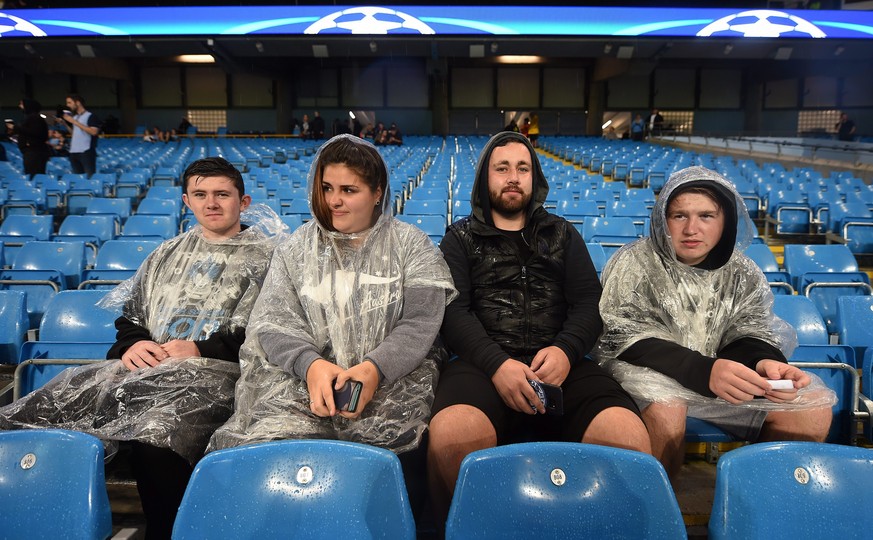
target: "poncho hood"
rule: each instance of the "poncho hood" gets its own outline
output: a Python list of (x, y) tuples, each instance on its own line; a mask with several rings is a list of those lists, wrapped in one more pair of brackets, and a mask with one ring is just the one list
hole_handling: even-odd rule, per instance
[(683, 169), (672, 174), (659, 195), (652, 212), (650, 234), (657, 253), (666, 260), (678, 262), (667, 225), (666, 213), (670, 203), (676, 196), (693, 187), (702, 187), (711, 189), (718, 197), (725, 219), (724, 231), (720, 240), (704, 261), (697, 265), (698, 268), (710, 270), (723, 267), (730, 259), (735, 252), (743, 252), (751, 243), (754, 236), (755, 226), (740, 195), (729, 181), (716, 172), (700, 166), (696, 166)]

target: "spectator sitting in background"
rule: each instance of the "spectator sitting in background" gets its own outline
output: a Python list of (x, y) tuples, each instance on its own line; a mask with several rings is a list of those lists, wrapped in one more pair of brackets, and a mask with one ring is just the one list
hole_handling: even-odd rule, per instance
[(403, 137), (401, 132), (395, 123), (392, 123), (390, 127), (387, 132), (387, 136), (385, 144), (391, 145), (395, 145), (399, 146), (403, 144)]
[(835, 128), (837, 132), (837, 138), (841, 141), (853, 141), (854, 139), (856, 128), (854, 121), (850, 120), (846, 113), (842, 113), (838, 122), (836, 123)]

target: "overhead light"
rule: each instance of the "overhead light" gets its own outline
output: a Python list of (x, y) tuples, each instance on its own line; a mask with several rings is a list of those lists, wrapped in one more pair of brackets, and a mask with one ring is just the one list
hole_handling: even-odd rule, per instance
[(634, 52), (634, 46), (619, 46), (617, 52), (616, 57), (622, 59), (628, 59), (632, 57)]
[(36, 54), (36, 52), (32, 45), (28, 43), (27, 42), (24, 46), (25, 51), (29, 53), (30, 54)]
[(612, 124), (612, 119), (608, 120), (602, 125), (602, 129), (604, 130)]
[(469, 46), (469, 58), (480, 58), (484, 57), (485, 51), (484, 44), (473, 44)]
[(353, 111), (350, 110), (348, 113), (350, 118), (355, 121), (356, 117)]
[(606, 55), (610, 54), (612, 50), (613, 47), (612, 44), (608, 43), (607, 42), (604, 46), (603, 50), (603, 54)]
[(375, 41), (371, 41), (369, 44), (369, 48), (371, 52), (372, 53), (376, 53), (378, 49), (377, 43)]
[(498, 45), (496, 42), (492, 42), (490, 46), (490, 50), (492, 54), (496, 54), (498, 51)]
[(793, 47), (779, 47), (776, 51), (774, 58), (776, 60), (786, 60), (790, 59), (793, 51)]
[(846, 49), (842, 46), (838, 46), (834, 51), (834, 56), (838, 56), (842, 54), (845, 50)]
[(214, 41), (212, 38), (208, 38), (206, 42), (207, 46), (211, 48), (214, 46)]
[(188, 54), (186, 55), (180, 55), (175, 57), (175, 61), (183, 63), (193, 63), (200, 64), (215, 63), (215, 59), (212, 55), (206, 54)]
[(256, 50), (260, 53), (263, 53), (264, 51), (264, 46), (262, 42), (258, 41), (256, 43), (255, 41), (255, 46)]
[(138, 52), (142, 54), (146, 53), (146, 49), (142, 42), (136, 42), (134, 45)]
[(732, 52), (733, 48), (733, 45), (731, 44), (726, 44), (724, 48), (723, 53), (724, 55), (728, 55)]
[(327, 45), (312, 44), (313, 57), (317, 58), (327, 58), (329, 55)]
[(90, 45), (84, 44), (80, 44), (76, 46), (80, 57), (85, 58), (93, 58), (96, 56), (93, 47)]
[(531, 55), (502, 55), (495, 58), (498, 63), (511, 64), (535, 64), (544, 62), (544, 57)]

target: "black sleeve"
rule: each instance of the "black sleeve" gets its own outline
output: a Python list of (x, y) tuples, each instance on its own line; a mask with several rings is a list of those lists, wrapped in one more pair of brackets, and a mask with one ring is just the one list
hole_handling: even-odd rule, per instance
[(116, 341), (107, 353), (106, 359), (120, 359), (125, 352), (133, 345), (141, 340), (152, 341), (154, 340), (147, 329), (134, 323), (124, 316), (116, 318), (115, 325), (117, 330)]
[(781, 351), (776, 347), (759, 339), (748, 337), (744, 337), (737, 340), (723, 347), (718, 353), (719, 357), (736, 361), (754, 370), (758, 361), (765, 359), (770, 359), (786, 363), (787, 360)]
[[(239, 350), (245, 339), (245, 330), (241, 328), (231, 332), (218, 331), (205, 340), (194, 342), (200, 352), (200, 356), (235, 362), (239, 362)], [(106, 359), (119, 359), (131, 346), (140, 341), (155, 341), (147, 329), (134, 323), (122, 316), (115, 320), (115, 324), (117, 331), (116, 341), (107, 353)]]
[(223, 330), (213, 333), (208, 339), (194, 342), (198, 348), (201, 356), (233, 362), (239, 362), (239, 351), (245, 339), (245, 328), (238, 328), (232, 332)]
[(716, 359), (669, 341), (656, 338), (647, 338), (637, 342), (618, 355), (619, 359), (635, 365), (651, 368), (674, 379), (683, 386), (705, 396), (714, 397), (709, 387), (709, 380), (712, 368)]
[(582, 359), (594, 346), (602, 330), (602, 321), (599, 311), (599, 302), (603, 291), (584, 241), (576, 229), (568, 223), (570, 237), (565, 259), (564, 293), (568, 306), (566, 318), (561, 331), (554, 337), (554, 345), (560, 348), (564, 351), (571, 363)]
[(466, 253), (456, 233), (450, 228), (441, 242), (440, 246), (459, 294), (446, 308), (441, 331), (442, 338), (449, 349), (464, 361), (469, 361), (491, 377), (510, 356), (490, 337), (478, 318), (471, 309), (471, 284), (469, 262)]

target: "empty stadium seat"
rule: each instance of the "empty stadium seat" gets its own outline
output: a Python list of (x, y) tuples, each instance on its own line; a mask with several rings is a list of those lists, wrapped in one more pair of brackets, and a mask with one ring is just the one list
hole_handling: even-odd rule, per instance
[(713, 540), (732, 540), (740, 538), (779, 538), (806, 539), (863, 537), (873, 529), (873, 513), (866, 511), (873, 503), (873, 454), (868, 449), (807, 442), (758, 443), (736, 449), (722, 456), (718, 463), (714, 501), (709, 523), (709, 537)]
[(84, 266), (84, 244), (80, 242), (29, 242), (22, 247), (11, 268), (0, 271), (0, 287), (4, 290), (17, 290), (25, 292), (30, 328), (38, 327), (43, 313), (52, 297), (62, 290), (77, 287), (81, 280)]
[(828, 345), (828, 333), (822, 317), (814, 303), (808, 297), (796, 295), (775, 295), (774, 300), (774, 314), (792, 326), (796, 331), (799, 344), (808, 345)]
[(6, 217), (0, 225), (0, 240), (4, 245), (4, 256), (7, 265), (11, 265), (20, 247), (27, 242), (37, 240), (49, 240), (53, 231), (53, 219), (51, 215), (11, 215)]
[(98, 253), (94, 268), (83, 271), (83, 280), (79, 287), (83, 289), (100, 288), (109, 288), (132, 276), (146, 258), (161, 243), (155, 240), (120, 239), (107, 241), (101, 248)]
[(435, 244), (439, 244), (445, 233), (446, 227), (445, 216), (439, 215), (402, 215), (395, 216), (399, 220), (414, 225), (426, 233)]
[(609, 258), (620, 246), (638, 239), (637, 229), (632, 218), (626, 217), (594, 217), (584, 221), (581, 228), (582, 236), (587, 243), (600, 243)]
[(597, 273), (599, 278), (607, 262), (608, 258), (602, 246), (597, 243), (587, 243), (586, 246), (590, 257)]
[(58, 234), (52, 238), (57, 241), (83, 241), (90, 252), (85, 256), (89, 266), (93, 266), (100, 246), (105, 242), (114, 238), (116, 231), (116, 224), (115, 217), (111, 215), (93, 215), (70, 215), (66, 217), (59, 227)]
[(90, 540), (108, 538), (112, 533), (112, 517), (105, 484), (103, 443), (95, 437), (83, 433), (59, 430), (20, 430), (0, 432), (0, 476), (4, 481), (0, 483), (0, 529), (7, 538), (58, 538)]
[(25, 336), (29, 327), (29, 322), (26, 307), (26, 300), (24, 291), (14, 291), (2, 290), (0, 294), (0, 363), (9, 364), (17, 362), (22, 344), (25, 342)]
[(775, 294), (794, 294), (794, 289), (791, 283), (790, 275), (786, 272), (780, 270), (774, 254), (767, 244), (751, 244), (745, 251), (745, 255), (752, 259), (760, 268), (766, 277), (771, 290)]
[(873, 296), (847, 296), (837, 298), (837, 310), (839, 323), (838, 332), (840, 344), (851, 346), (856, 350), (856, 358), (862, 359), (867, 349), (873, 346)]
[(659, 462), (649, 455), (622, 449), (579, 443), (525, 443), (500, 446), (470, 453), (462, 462), (446, 526), (446, 540), (486, 537), (494, 538), (624, 538), (671, 539), (686, 538), (686, 530), (680, 510), (665, 471)]
[(784, 267), (792, 278), (794, 287), (798, 293), (808, 297), (816, 304), (824, 319), (830, 334), (837, 334), (839, 323), (836, 312), (837, 298), (842, 296), (857, 295), (865, 296), (873, 293), (866, 273), (859, 270), (856, 259), (845, 245), (786, 245), (784, 249)]
[(138, 215), (134, 214), (128, 218), (123, 227), (122, 232), (119, 238), (150, 240), (163, 241), (173, 237), (178, 233), (178, 219), (173, 216), (165, 215)]
[(338, 441), (314, 440), (285, 440), (216, 451), (208, 454), (197, 464), (180, 507), (173, 531), (173, 539), (202, 539), (205, 531), (217, 538), (334, 538), (346, 537), (415, 539), (415, 527), (405, 487), (399, 459), (390, 451), (367, 445)]

